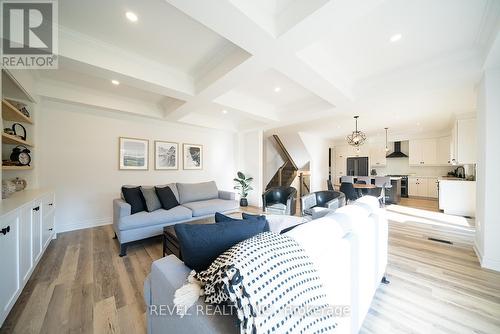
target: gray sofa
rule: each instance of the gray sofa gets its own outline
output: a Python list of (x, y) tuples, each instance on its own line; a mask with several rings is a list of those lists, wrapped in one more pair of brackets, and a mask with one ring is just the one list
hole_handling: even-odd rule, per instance
[(232, 192), (218, 190), (215, 181), (200, 183), (172, 183), (164, 186), (169, 186), (176, 197), (180, 205), (169, 210), (160, 209), (152, 212), (142, 211), (132, 215), (130, 205), (120, 198), (113, 201), (113, 227), (117, 238), (120, 244), (120, 256), (126, 255), (126, 247), (132, 242), (159, 235), (161, 235), (165, 226), (211, 217), (217, 212), (229, 213), (239, 209), (239, 203), (235, 199), (235, 194)]

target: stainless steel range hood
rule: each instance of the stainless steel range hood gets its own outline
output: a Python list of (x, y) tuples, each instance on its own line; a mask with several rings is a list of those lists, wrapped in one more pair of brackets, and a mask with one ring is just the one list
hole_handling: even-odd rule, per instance
[(406, 154), (401, 151), (401, 142), (399, 141), (395, 142), (394, 143), (394, 152), (386, 156), (386, 158), (401, 158), (408, 157)]

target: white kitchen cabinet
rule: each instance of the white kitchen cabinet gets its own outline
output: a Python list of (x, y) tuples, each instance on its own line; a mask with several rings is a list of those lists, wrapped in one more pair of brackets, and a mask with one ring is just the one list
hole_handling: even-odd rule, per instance
[(409, 196), (422, 197), (431, 197), (429, 191), (430, 188), (429, 183), (432, 183), (432, 179), (425, 178), (419, 177), (410, 177), (408, 183), (408, 188), (409, 186), (408, 192)]
[(436, 139), (433, 138), (429, 139), (425, 139), (409, 140), (409, 164), (414, 166), (435, 165), (437, 164), (437, 143)]
[(451, 180), (439, 180), (439, 208), (447, 214), (458, 215), (462, 216), (475, 217), (476, 207), (476, 181)]
[(19, 249), (20, 256), (19, 263), (20, 277), (22, 282), (26, 283), (29, 278), (30, 273), (33, 267), (34, 260), (33, 257), (32, 232), (31, 211), (32, 213), (31, 207), (27, 207), (22, 210), (19, 210), (20, 216), (20, 222)]
[(369, 159), (371, 168), (376, 167), (381, 167), (386, 166), (386, 154), (385, 145), (383, 144), (372, 144), (370, 147), (370, 152)]
[(438, 198), (438, 178), (430, 178), (428, 179), (427, 180), (427, 195), (424, 197), (434, 198)]
[(55, 213), (53, 210), (43, 217), (42, 224), (42, 248), (46, 248), (51, 240), (54, 234), (55, 222)]
[(409, 143), (409, 165), (421, 165), (422, 163), (422, 149), (423, 151), (422, 142), (419, 140), (410, 140)]
[(455, 127), (456, 142), (455, 143), (455, 154), (456, 163), (461, 164), (472, 164), (476, 163), (476, 141), (477, 143), (476, 134), (476, 119), (464, 119), (462, 120), (457, 120)]
[[(0, 262), (2, 266), (2, 273), (0, 277), (0, 327), (4, 321), (41, 258), (51, 239), (55, 236), (54, 229), (55, 217), (54, 194), (49, 192), (36, 190), (26, 190), (15, 194), (11, 197), (0, 202)], [(43, 215), (43, 207), (44, 203), (51, 208), (46, 210), (47, 214)], [(45, 203), (44, 198), (50, 199)]]
[(437, 138), (437, 151), (436, 158), (437, 156), (437, 161), (436, 161), (438, 165), (450, 165), (451, 163), (451, 145), (452, 137), (450, 136), (445, 136), (447, 137), (443, 137)]
[(16, 211), (1, 218), (0, 227), (0, 262), (2, 267), (0, 281), (0, 326), (2, 323), (6, 316), (14, 304), (18, 295), (20, 288), (19, 265), (19, 234), (20, 212)]
[(33, 262), (37, 262), (40, 257), (42, 253), (42, 230), (41, 209), (41, 205), (40, 201), (34, 201), (31, 206), (31, 212), (32, 234), (32, 240), (33, 258)]
[(455, 147), (454, 143), (456, 136), (456, 131), (453, 131), (451, 136), (423, 139), (409, 140), (409, 166), (447, 166), (451, 165), (453, 160), (455, 157)]
[(422, 142), (422, 159), (423, 165), (436, 165), (437, 163), (437, 143), (436, 139), (432, 138), (430, 139), (423, 139)]

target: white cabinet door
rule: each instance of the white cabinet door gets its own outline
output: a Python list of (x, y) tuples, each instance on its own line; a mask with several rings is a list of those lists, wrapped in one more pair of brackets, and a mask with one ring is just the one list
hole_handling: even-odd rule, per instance
[(2, 218), (0, 225), (0, 261), (1, 265), (0, 286), (0, 325), (4, 321), (10, 309), (14, 303), (18, 292), (20, 288), (19, 269), (19, 233), (20, 215), (18, 211)]
[(51, 240), (54, 234), (55, 217), (55, 213), (56, 212), (52, 211), (50, 212), (44, 216), (42, 223), (42, 248), (44, 249), (48, 244)]
[(456, 122), (452, 129), (450, 147), (450, 162), (451, 164), (455, 164), (457, 161), (457, 125)]
[(386, 154), (385, 145), (381, 144), (375, 144), (371, 146), (370, 147), (370, 153), (369, 158), (371, 167), (381, 167), (386, 166)]
[(438, 198), (438, 179), (436, 178), (432, 178), (428, 179), (427, 196), (425, 197), (434, 198)]
[(436, 146), (436, 139), (423, 139), (421, 144), (422, 146), (422, 165), (436, 165), (437, 161), (436, 156), (437, 151)]
[(446, 136), (448, 137), (443, 137), (437, 138), (437, 161), (436, 161), (438, 165), (450, 165), (451, 163), (451, 145), (452, 137), (450, 136)]
[(468, 119), (464, 120), (457, 120), (457, 159), (458, 163), (463, 164), (471, 164), (476, 163), (476, 119)]
[(20, 223), (19, 250), (20, 256), (19, 263), (20, 273), (20, 277), (23, 283), (27, 282), (33, 266), (32, 241), (32, 227), (31, 220), (32, 216), (31, 211), (32, 207), (26, 207), (20, 210)]
[(410, 177), (408, 180), (408, 192), (409, 196), (419, 196), (418, 193), (418, 179), (416, 178)]
[(428, 197), (428, 179), (424, 178), (418, 178), (418, 185), (417, 196), (422, 197)]
[(41, 208), (41, 201), (35, 201), (31, 207), (31, 213), (32, 233), (32, 237), (33, 263), (37, 262), (40, 257), (42, 253), (42, 231)]
[(410, 140), (409, 143), (409, 165), (421, 165), (422, 163), (422, 141), (420, 140)]

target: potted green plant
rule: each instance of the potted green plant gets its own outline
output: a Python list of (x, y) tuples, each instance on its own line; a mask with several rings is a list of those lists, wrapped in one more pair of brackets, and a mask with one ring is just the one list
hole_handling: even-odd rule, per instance
[(237, 173), (237, 178), (233, 179), (235, 183), (234, 189), (240, 190), (239, 191), (241, 197), (240, 200), (240, 206), (244, 207), (248, 206), (247, 195), (248, 197), (248, 192), (253, 189), (250, 184), (253, 180), (253, 177), (249, 177), (245, 176), (245, 174), (239, 171)]

